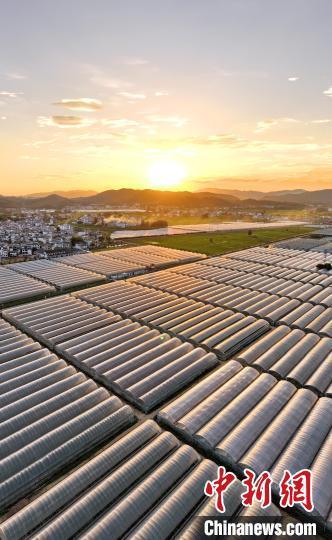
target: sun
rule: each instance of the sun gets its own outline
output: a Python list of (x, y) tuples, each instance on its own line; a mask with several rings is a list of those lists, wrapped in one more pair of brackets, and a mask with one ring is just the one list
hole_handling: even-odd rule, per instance
[(187, 177), (187, 171), (185, 167), (180, 163), (176, 161), (166, 160), (161, 160), (153, 163), (150, 167), (148, 171), (148, 177), (151, 187), (159, 189), (164, 189), (176, 187)]

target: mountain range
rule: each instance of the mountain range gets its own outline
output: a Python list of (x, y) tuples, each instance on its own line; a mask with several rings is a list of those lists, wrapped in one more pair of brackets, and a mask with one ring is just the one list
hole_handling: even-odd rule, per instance
[(93, 190), (71, 190), (67, 191), (56, 191), (46, 192), (34, 193), (26, 195), (25, 197), (32, 198), (42, 198), (51, 195), (56, 195), (67, 198), (72, 199), (72, 198), (85, 197), (96, 195), (99, 192), (97, 192)]
[[(148, 189), (143, 190), (131, 189), (120, 189), (116, 190), (109, 190), (99, 193), (93, 192), (87, 196), (85, 191), (78, 191), (80, 196), (72, 196), (73, 192), (59, 192), (39, 196), (35, 194), (23, 197), (0, 196), (0, 208), (27, 208), (34, 209), (49, 208), (60, 209), (70, 206), (89, 206), (93, 205), (100, 206), (110, 205), (115, 206), (128, 206), (137, 205), (145, 207), (168, 206), (183, 208), (197, 208), (238, 207), (264, 207), (270, 204), (282, 208), (298, 208), (310, 204), (332, 205), (332, 189), (314, 191), (296, 190), (269, 192), (209, 189), (200, 192), (178, 191), (164, 191)], [(58, 194), (65, 193), (66, 196)]]
[(255, 191), (247, 191), (211, 188), (206, 188), (201, 191), (222, 195), (230, 195), (238, 198), (242, 200), (253, 198), (261, 201), (265, 200), (281, 202), (295, 203), (303, 205), (313, 204), (328, 205), (332, 205), (332, 189), (328, 189), (312, 191), (308, 191), (303, 189), (289, 190), (267, 192)]
[(266, 192), (250, 190), (237, 190), (213, 188), (205, 188), (198, 191), (201, 192), (208, 192), (218, 194), (224, 194), (234, 196), (242, 200), (245, 199), (250, 198), (259, 200), (266, 199), (272, 200), (277, 197), (287, 196), (292, 195), (298, 195), (304, 193), (311, 193), (303, 189), (289, 190), (278, 191)]

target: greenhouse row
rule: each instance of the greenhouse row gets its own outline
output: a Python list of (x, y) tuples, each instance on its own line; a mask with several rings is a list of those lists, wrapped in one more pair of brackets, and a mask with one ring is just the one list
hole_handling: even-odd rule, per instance
[(73, 297), (66, 295), (5, 310), (3, 315), (22, 329), (62, 355), (72, 363), (91, 374), (94, 379), (115, 390), (144, 411), (152, 409), (218, 363), (217, 357), (212, 353), (176, 338), (128, 319), (123, 320), (118, 316)]
[(195, 306), (196, 301), (191, 299), (179, 298), (176, 294), (172, 294), (155, 289), (151, 289), (147, 287), (131, 282), (127, 280), (94, 287), (84, 290), (75, 292), (73, 296), (104, 308), (116, 311), (127, 316), (138, 318), (142, 318), (141, 313), (154, 308), (156, 312), (162, 314), (163, 308), (177, 306), (185, 304)]
[(110, 279), (121, 279), (132, 276), (137, 275), (146, 271), (146, 267), (143, 265), (132, 263), (118, 259), (109, 257), (104, 257), (98, 254), (90, 253), (85, 253), (65, 257), (57, 258), (57, 262), (65, 264), (71, 267), (79, 268), (101, 274)]
[[(171, 335), (201, 346), (216, 353), (220, 359), (227, 359), (248, 345), (253, 344), (249, 349), (257, 350), (257, 357), (253, 358), (251, 353), (246, 357), (246, 351), (239, 355), (239, 358), (260, 370), (270, 371), (279, 378), (288, 378), (298, 386), (307, 386), (320, 394), (329, 394), (332, 380), (332, 339), (319, 336), (312, 327), (312, 332), (305, 332), (299, 329), (293, 330), (284, 324), (269, 332), (271, 326), (264, 320), (258, 320), (253, 317), (236, 312), (153, 289), (148, 289), (130, 282), (118, 282), (75, 293), (73, 295), (95, 305), (112, 310), (155, 328), (165, 331)], [(320, 328), (323, 336), (327, 336), (332, 323), (326, 320), (323, 306), (315, 306), (324, 311), (320, 314), (321, 322), (326, 324)], [(310, 304), (303, 303), (298, 309), (303, 308), (315, 308)], [(267, 302), (268, 310), (275, 309), (274, 303)], [(256, 341), (263, 333), (265, 336)], [(276, 302), (285, 302), (284, 298)]]
[(127, 319), (96, 331), (85, 334), (75, 339), (59, 344), (56, 349), (59, 353), (76, 365), (87, 371), (96, 379), (117, 392), (145, 412), (149, 411), (168, 399), (203, 373), (213, 368), (218, 362), (216, 356), (199, 347), (195, 347), (189, 343), (184, 343), (176, 338), (131, 321)]
[(231, 360), (226, 364), (206, 377), (158, 413), (158, 419), (161, 424), (171, 429), (189, 443), (202, 450), (218, 463), (226, 464), (240, 474), (248, 467), (258, 474), (265, 470), (270, 470), (276, 487), (285, 469), (293, 473), (303, 469), (311, 469), (313, 476), (313, 497), (315, 501), (314, 514), (322, 520), (331, 520), (332, 492), (331, 476), (332, 424), (332, 400), (328, 397), (319, 397), (309, 389), (297, 389), (291, 382), (283, 380), (279, 381), (269, 373), (258, 373), (253, 367), (244, 367), (235, 360)]
[(132, 408), (122, 403), (118, 397), (110, 395), (106, 389), (100, 387), (47, 349), (23, 334), (6, 322), (1, 320), (0, 325), (0, 474), (0, 508), (1, 512), (18, 500), (26, 496), (34, 489), (43, 484), (57, 473), (98, 445), (132, 424), (135, 420)]
[(111, 314), (106, 311), (87, 303), (74, 298), (68, 295), (62, 295), (56, 297), (7, 309), (3, 311), (3, 317), (12, 322), (21, 329), (25, 331), (52, 349), (57, 344), (96, 329), (111, 325), (114, 322), (120, 320), (119, 316)]
[(186, 251), (146, 245), (131, 248), (115, 249), (93, 253), (88, 253), (58, 258), (57, 261), (67, 265), (104, 275), (107, 279), (121, 279), (144, 273), (148, 270), (163, 268), (184, 262), (202, 260), (207, 256)]
[(277, 279), (254, 275), (253, 277), (249, 276), (233, 283), (210, 281), (202, 277), (198, 278), (171, 271), (165, 270), (163, 271), (132, 278), (133, 282), (173, 293), (195, 298), (200, 299), (206, 297), (208, 302), (215, 302), (226, 307), (233, 308), (230, 304), (226, 304), (227, 300), (235, 295), (240, 301), (245, 297), (246, 293), (250, 295), (252, 291), (263, 293), (271, 297), (279, 297), (302, 302), (307, 301), (313, 304), (320, 304), (326, 307), (332, 307), (332, 287), (324, 287), (307, 283), (298, 283), (291, 281)]
[(80, 292), (74, 293), (74, 296), (96, 305), (110, 309), (144, 323), (154, 328), (158, 328), (192, 343), (200, 345), (208, 350), (212, 350), (224, 360), (269, 330), (270, 326), (266, 321), (257, 319), (217, 307), (155, 290), (149, 289), (133, 283), (114, 283)]
[(179, 250), (146, 245), (129, 248), (117, 249), (96, 253), (86, 253), (63, 257), (59, 257), (53, 260), (43, 259), (7, 265), (5, 269), (0, 268), (0, 305), (11, 303), (39, 296), (46, 296), (57, 291), (63, 291), (96, 284), (108, 280), (122, 279), (160, 268), (166, 268), (175, 264), (206, 259), (205, 255)]
[(315, 247), (315, 251), (319, 252), (328, 253), (331, 255), (332, 255), (332, 242), (330, 241), (320, 246), (316, 248)]
[(241, 352), (236, 359), (245, 364), (251, 365), (262, 371), (268, 371), (277, 377), (286, 379), (298, 386), (304, 386), (322, 395), (332, 396), (332, 338), (321, 338), (313, 333), (307, 334), (300, 330), (292, 330), (286, 326), (279, 326)]
[(10, 264), (7, 266), (14, 271), (40, 280), (54, 286), (61, 291), (67, 289), (91, 284), (103, 281), (105, 278), (99, 274), (76, 268), (66, 266), (54, 261), (46, 260), (38, 260), (34, 261)]
[(234, 259), (248, 261), (259, 262), (264, 264), (277, 265), (278, 262), (298, 256), (302, 253), (304, 253), (297, 250), (279, 248), (274, 246), (266, 247), (257, 246), (255, 247), (230, 253), (231, 254), (226, 255)]
[[(133, 278), (132, 282), (141, 284), (158, 289), (197, 300), (207, 304), (223, 307), (265, 319), (273, 324), (300, 305), (299, 300), (240, 288), (222, 284), (214, 284), (205, 280), (198, 279), (185, 276), (177, 276), (173, 273), (173, 277), (169, 279), (170, 271), (167, 276), (163, 272), (163, 276), (158, 277), (158, 273), (148, 276), (141, 276), (138, 278)], [(142, 277), (146, 279), (139, 279)]]
[[(298, 298), (303, 301), (308, 300), (320, 292), (325, 291), (325, 286), (327, 296), (332, 293), (332, 287), (330, 286), (332, 281), (332, 276), (325, 277), (324, 275), (318, 275), (322, 279), (320, 284), (309, 282), (304, 282), (278, 277), (252, 273), (241, 272), (236, 270), (224, 269), (216, 267), (203, 265), (198, 263), (194, 263), (191, 265), (183, 265), (170, 269), (171, 273), (181, 274), (210, 281), (217, 283), (223, 283), (249, 289), (276, 294), (293, 298)], [(323, 282), (328, 279), (328, 285)]]
[(32, 278), (15, 272), (7, 267), (0, 267), (0, 306), (4, 306), (7, 304), (12, 303), (26, 299), (36, 298), (46, 296), (55, 292), (55, 288), (52, 286)]
[(303, 251), (308, 251), (315, 250), (320, 247), (324, 249), (324, 247), (328, 242), (327, 237), (321, 238), (311, 238), (302, 237), (298, 238), (293, 238), (286, 240), (280, 241), (275, 244), (278, 247), (286, 249), (291, 249)]
[[(277, 484), (285, 467), (293, 473), (304, 467), (312, 469), (314, 477), (314, 519), (322, 524), (332, 521), (331, 453), (332, 435), (332, 349), (330, 307), (304, 300), (311, 290), (313, 298), (319, 294), (322, 302), (329, 296), (328, 274), (290, 269), (227, 257), (213, 258), (189, 263), (174, 267), (175, 257), (184, 253), (179, 251), (166, 269), (120, 281), (109, 275), (115, 281), (5, 309), (0, 320), (0, 510), (9, 512), (1, 519), (0, 536), (5, 539), (94, 538), (124, 538), (155, 540), (157, 531), (162, 539), (194, 540), (198, 528), (194, 515), (217, 515), (212, 501), (203, 496), (203, 483), (216, 477), (218, 463), (226, 466), (241, 478), (247, 466), (258, 474), (264, 470), (272, 472), (274, 496), (278, 499)], [(240, 495), (241, 484), (237, 481), (226, 494), (228, 516), (258, 515), (280, 517), (283, 513), (274, 505), (267, 509), (241, 507)], [(171, 259), (168, 250), (157, 253), (153, 246), (131, 249), (129, 260), (138, 251), (142, 257)], [(77, 255), (88, 264), (96, 257), (114, 266), (124, 264), (116, 252), (113, 260), (102, 254)], [(288, 250), (272, 247), (270, 256), (285, 262)], [(68, 271), (90, 272), (63, 261), (51, 263)], [(287, 287), (288, 297), (268, 292), (272, 285)], [(291, 249), (288, 261), (304, 256)], [(268, 274), (265, 270), (289, 272), (289, 276)], [(6, 270), (22, 278), (40, 283), (24, 274)], [(266, 256), (267, 248), (257, 248), (259, 256)], [(146, 420), (149, 412), (157, 421)], [(127, 269), (136, 267), (128, 260)], [(293, 290), (300, 298), (289, 296)]]
[[(232, 259), (230, 253), (226, 256), (219, 256), (210, 258), (199, 262), (199, 264), (195, 263), (187, 266), (211, 266), (240, 272), (264, 275), (274, 277), (283, 278), (297, 282), (300, 281), (306, 283), (318, 284), (324, 287), (332, 285), (332, 275), (329, 275), (325, 272), (320, 273), (310, 271), (298, 270), (291, 268), (286, 268), (254, 262), (250, 262), (242, 260)], [(178, 268), (184, 268), (184, 264)]]
[(285, 324), (293, 328), (298, 328), (310, 332), (314, 332), (322, 336), (332, 337), (332, 308), (328, 308), (318, 305), (314, 306), (308, 303), (303, 303), (278, 320), (278, 324)]
[[(0, 526), (0, 533), (2, 540), (20, 540), (27, 537), (42, 540), (68, 540), (74, 537), (108, 540), (111, 529), (114, 540), (124, 537), (139, 540), (154, 540), (158, 538), (177, 538), (181, 540), (196, 540), (199, 529), (199, 522), (194, 516), (218, 517), (213, 500), (205, 498), (201, 488), (207, 480), (215, 479), (218, 467), (210, 460), (202, 459), (195, 450), (183, 444), (173, 434), (163, 431), (153, 420), (147, 420), (93, 457), (90, 461), (78, 467), (70, 474), (51, 487)], [(224, 500), (227, 517), (258, 515), (265, 517), (282, 517), (282, 512), (273, 504), (265, 510), (256, 507), (244, 509), (240, 501), (245, 488), (237, 478), (225, 493)]]
[(260, 247), (253, 248), (229, 254), (228, 257), (233, 259), (256, 262), (265, 264), (316, 272), (317, 270), (317, 263), (322, 262), (332, 262), (332, 255), (314, 251), (304, 251), (271, 247), (268, 248)]
[(123, 249), (116, 249), (98, 252), (101, 255), (112, 258), (117, 258), (126, 261), (143, 264), (148, 267), (152, 265), (155, 267), (164, 267), (169, 265), (206, 259), (206, 255), (199, 253), (195, 253), (188, 251), (151, 245), (144, 245)]

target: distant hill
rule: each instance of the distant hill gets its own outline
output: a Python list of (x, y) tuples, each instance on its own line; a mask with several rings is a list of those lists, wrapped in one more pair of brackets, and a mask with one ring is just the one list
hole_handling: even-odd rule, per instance
[(294, 202), (305, 205), (312, 204), (316, 204), (332, 206), (332, 189), (324, 189), (326, 190), (309, 191), (305, 191), (296, 194), (292, 193), (280, 194), (266, 194), (262, 199), (268, 198), (271, 200), (275, 200), (279, 202)]
[(92, 190), (70, 190), (68, 191), (60, 191), (46, 192), (34, 193), (26, 195), (27, 198), (42, 198), (51, 195), (56, 195), (70, 199), (82, 197), (87, 197), (96, 195), (99, 192)]
[(260, 200), (264, 198), (268, 198), (270, 200), (277, 197), (290, 194), (291, 195), (295, 195), (307, 192), (301, 189), (295, 190), (285, 190), (281, 191), (267, 192), (247, 190), (236, 190), (213, 188), (207, 188), (203, 190), (199, 190), (199, 192), (203, 191), (218, 194), (230, 195), (239, 198), (240, 200), (249, 199), (253, 199)]
[(50, 195), (42, 198), (34, 199), (23, 197), (5, 197), (0, 195), (0, 209), (13, 208), (13, 209), (17, 208), (38, 209), (61, 209), (71, 204), (71, 200), (57, 195)]
[(130, 206), (135, 204), (146, 207), (153, 206), (170, 206), (186, 208), (199, 207), (203, 208), (208, 207), (213, 208), (223, 206), (235, 206), (239, 201), (235, 197), (224, 195), (217, 195), (209, 193), (174, 192), (170, 191), (148, 190), (121, 189), (119, 190), (110, 190), (87, 197), (68, 198), (54, 194), (39, 198), (29, 197), (8, 197), (0, 196), (0, 208), (26, 208), (33, 209), (50, 208), (59, 209), (70, 206), (104, 206), (108, 205), (117, 206)]
[(301, 189), (276, 191), (269, 192), (233, 190), (214, 188), (207, 188), (203, 191), (217, 194), (234, 196), (242, 200), (251, 199), (264, 200), (293, 203), (305, 205), (310, 204), (332, 205), (332, 189), (309, 191)]
[(232, 190), (228, 189), (210, 188), (206, 188), (198, 191), (201, 192), (205, 192), (217, 194), (222, 195), (229, 195), (237, 198), (241, 200), (249, 198), (253, 198), (258, 200), (262, 198), (266, 193), (265, 193), (258, 191), (250, 191)]
[(302, 205), (294, 201), (285, 201), (276, 198), (274, 202), (269, 199), (263, 199), (259, 200), (251, 198), (240, 199), (228, 194), (223, 194), (204, 192), (195, 193), (187, 191), (178, 192), (168, 191), (150, 190), (120, 189), (118, 190), (109, 190), (87, 197), (69, 198), (54, 194), (39, 198), (23, 197), (10, 197), (0, 196), (0, 209), (13, 208), (44, 209), (61, 209), (66, 207), (93, 206), (130, 206), (137, 205), (144, 208), (169, 207), (174, 207), (186, 209), (195, 208), (210, 209), (240, 207), (262, 208), (265, 206), (273, 205), (279, 208), (296, 208)]
[(48, 208), (61, 209), (65, 207), (70, 205), (71, 200), (61, 196), (57, 195), (48, 195), (48, 196), (36, 199), (25, 199), (29, 201), (29, 208), (34, 209)]
[(144, 190), (128, 189), (121, 189), (117, 190), (108, 190), (93, 196), (74, 200), (86, 205), (132, 205), (136, 204), (144, 206), (174, 206), (186, 208), (195, 207), (207, 207), (230, 206), (234, 206), (238, 200), (234, 197), (229, 195), (218, 195), (211, 193), (195, 193), (187, 191), (180, 192), (154, 190), (148, 189)]

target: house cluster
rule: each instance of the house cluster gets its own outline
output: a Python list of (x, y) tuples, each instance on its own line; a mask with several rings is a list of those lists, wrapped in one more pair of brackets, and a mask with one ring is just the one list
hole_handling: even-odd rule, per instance
[(137, 216), (130, 216), (126, 215), (124, 216), (120, 216), (116, 214), (115, 214), (104, 218), (104, 223), (111, 227), (114, 227), (122, 229), (129, 227), (138, 226), (141, 224), (142, 220), (141, 216), (135, 217)]
[(89, 214), (85, 214), (79, 217), (74, 223), (88, 225), (102, 225), (103, 223), (103, 217), (97, 215), (93, 213)]
[(13, 258), (47, 258), (79, 251), (86, 251), (91, 249), (107, 247), (110, 241), (110, 235), (98, 229), (98, 225), (105, 225), (103, 217), (89, 214), (83, 215), (77, 219), (73, 219), (72, 214), (66, 215), (52, 211), (40, 210), (29, 211), (25, 209), (15, 213), (8, 214), (6, 218), (0, 219), (0, 263)]
[(17, 219), (6, 219), (0, 222), (0, 257), (4, 258), (36, 256), (41, 257), (47, 257), (49, 252), (62, 251), (70, 250), (72, 246), (73, 227), (69, 224), (56, 224), (53, 216), (37, 214), (30, 214), (26, 214)]

